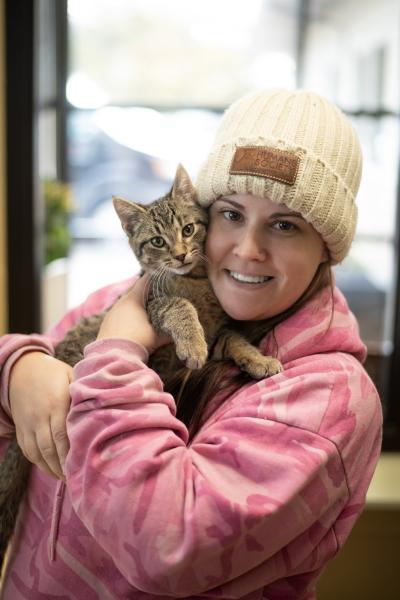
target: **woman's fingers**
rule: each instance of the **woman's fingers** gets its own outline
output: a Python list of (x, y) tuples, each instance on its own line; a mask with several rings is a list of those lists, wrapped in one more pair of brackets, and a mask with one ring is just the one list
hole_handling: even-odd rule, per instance
[(56, 446), (52, 434), (49, 422), (46, 426), (37, 429), (35, 438), (37, 447), (34, 461), (40, 468), (44, 465), (48, 469), (49, 469), (54, 476), (62, 480), (64, 477)]
[(68, 453), (70, 444), (68, 439), (66, 427), (66, 423), (67, 413), (63, 414), (57, 415), (51, 418), (51, 433), (52, 437), (55, 447), (59, 464), (62, 470), (65, 463), (66, 457)]
[[(41, 470), (45, 473), (52, 476), (52, 477), (59, 478), (59, 469), (55, 466), (56, 471), (49, 464), (43, 455), (34, 432), (27, 433), (22, 437), (17, 431), (17, 441), (24, 455), (29, 461), (33, 463)], [(47, 448), (50, 446), (45, 442), (42, 441), (39, 443)]]
[[(17, 441), (25, 457), (45, 473), (59, 479), (64, 479), (61, 463), (57, 447), (53, 438), (50, 423), (39, 428), (24, 435), (17, 431)], [(65, 450), (65, 440), (63, 440), (61, 454), (64, 455)]]
[(69, 386), (72, 379), (72, 368), (64, 362), (40, 352), (28, 352), (17, 360), (11, 372), (9, 391), (11, 412), (16, 428), (17, 440), (26, 458), (35, 464), (44, 472), (63, 479), (62, 465), (68, 452), (69, 446), (66, 430), (66, 420), (70, 405)]

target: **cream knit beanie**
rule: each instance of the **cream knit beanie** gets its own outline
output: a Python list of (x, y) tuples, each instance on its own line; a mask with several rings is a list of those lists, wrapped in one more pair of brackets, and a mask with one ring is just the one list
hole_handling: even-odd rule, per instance
[(337, 107), (327, 100), (313, 93), (300, 90), (294, 91), (275, 89), (248, 95), (234, 103), (226, 112), (219, 127), (213, 147), (197, 178), (196, 186), (200, 204), (208, 207), (218, 196), (236, 193), (251, 193), (258, 196), (266, 197), (299, 213), (320, 233), (328, 248), (332, 264), (340, 263), (348, 252), (354, 235), (357, 218), (357, 209), (355, 202), (361, 176), (362, 162), (361, 150), (357, 135), (349, 121)]

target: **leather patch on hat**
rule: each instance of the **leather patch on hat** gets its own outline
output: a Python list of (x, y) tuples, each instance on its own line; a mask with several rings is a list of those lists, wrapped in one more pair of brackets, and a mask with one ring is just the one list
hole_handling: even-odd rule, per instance
[(246, 147), (237, 147), (232, 161), (229, 173), (233, 174), (254, 175), (272, 179), (282, 182), (289, 185), (294, 185), (299, 167), (300, 161), (300, 157), (291, 152), (274, 148), (251, 146)]

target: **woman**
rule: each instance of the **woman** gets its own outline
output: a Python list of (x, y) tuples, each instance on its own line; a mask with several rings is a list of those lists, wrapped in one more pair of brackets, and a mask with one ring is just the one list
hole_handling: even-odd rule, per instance
[[(118, 301), (104, 319), (97, 341), (87, 347), (84, 359), (72, 371), (51, 356), (53, 346), (82, 315), (92, 314), (109, 305), (132, 284), (132, 280), (97, 291), (78, 309), (68, 314), (49, 336), (4, 336), (1, 349), (2, 375), (2, 430), (4, 438), (16, 428), (21, 447), (39, 468), (34, 469), (5, 574), (3, 598), (130, 598), (187, 597), (312, 599), (319, 573), (342, 546), (361, 511), (380, 450), (381, 412), (378, 394), (362, 366), (366, 351), (359, 337), (357, 324), (339, 290), (333, 288), (329, 268), (345, 258), (353, 238), (356, 219), (355, 199), (361, 172), (361, 152), (352, 126), (334, 105), (312, 93), (275, 90), (249, 95), (233, 104), (224, 116), (213, 147), (196, 183), (200, 202), (211, 209), (206, 249), (210, 282), (223, 308), (233, 319), (252, 323), (253, 338), (267, 354), (275, 353), (283, 364), (284, 372), (259, 382), (246, 380), (229, 366), (210, 362), (202, 373), (163, 385), (156, 373), (145, 366), (150, 353), (167, 340), (159, 338), (148, 321), (143, 305), (143, 279)], [(68, 448), (63, 426), (68, 411), (69, 450), (62, 475), (60, 461)], [(57, 483), (51, 472), (66, 480)]]

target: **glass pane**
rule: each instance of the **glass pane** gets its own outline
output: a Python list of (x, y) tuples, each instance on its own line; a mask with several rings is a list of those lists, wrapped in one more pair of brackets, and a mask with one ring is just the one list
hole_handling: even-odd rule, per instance
[(258, 0), (248, 0), (245, 4), (228, 0), (189, 2), (185, 0), (84, 0), (69, 0), (68, 6), (70, 35), (70, 74), (67, 91), (69, 101), (75, 106), (92, 108), (108, 104), (164, 106), (224, 106), (250, 89), (279, 85), (293, 87), (295, 82), (295, 59), (297, 39), (297, 2)]
[(55, 3), (50, 0), (39, 0), (38, 5), (38, 52), (37, 63), (39, 66), (37, 73), (38, 80), (37, 87), (38, 100), (40, 105), (48, 104), (55, 101), (57, 81), (56, 76), (56, 54), (53, 49), (56, 47), (55, 38), (55, 30), (53, 26), (55, 9)]
[(38, 159), (39, 177), (42, 179), (55, 179), (57, 176), (57, 162), (56, 139), (57, 130), (56, 129), (56, 109), (43, 109), (39, 112), (38, 119)]
[(392, 349), (392, 304), (394, 261), (394, 248), (392, 243), (364, 241), (355, 240), (349, 256), (342, 265), (335, 267), (336, 282), (345, 295), (351, 308), (358, 318), (362, 338), (371, 350), (387, 353)]
[(352, 119), (360, 137), (364, 159), (362, 180), (357, 200), (359, 215), (356, 240), (353, 245), (349, 257), (336, 270), (338, 284), (348, 299), (351, 307), (359, 319), (361, 334), (371, 351), (380, 352), (385, 355), (390, 353), (393, 341), (394, 247), (396, 212), (396, 192), (397, 188), (400, 128), (398, 119), (394, 117), (360, 117)]
[[(135, 257), (127, 242), (122, 230), (115, 238), (91, 239), (75, 239), (69, 256), (67, 301), (68, 307), (74, 307), (86, 299), (89, 294), (95, 290), (114, 282), (128, 278), (139, 271), (139, 267)], [(112, 214), (112, 223), (118, 218)]]
[(395, 223), (400, 133), (400, 125), (398, 117), (364, 117), (352, 118), (353, 124), (358, 133), (362, 147), (363, 155), (363, 170), (360, 188), (357, 200), (359, 211), (359, 218), (357, 232), (359, 236), (393, 240)]
[[(95, 111), (75, 110), (70, 112), (68, 122), (68, 153), (70, 180), (75, 209), (71, 219), (71, 230), (74, 240), (70, 257), (69, 294), (68, 303), (71, 307), (84, 299), (91, 291), (110, 282), (130, 276), (138, 270), (138, 265), (130, 249), (112, 204), (112, 196), (116, 195), (139, 202), (149, 202), (165, 194), (170, 188), (177, 165), (181, 161), (193, 179), (210, 146), (221, 116), (213, 111), (192, 109), (162, 112), (140, 107), (121, 108), (107, 107)], [(101, 269), (93, 268), (101, 255)]]
[(307, 25), (303, 51), (303, 86), (312, 89), (332, 99), (346, 110), (378, 110), (383, 109), (397, 113), (400, 102), (400, 91), (399, 80), (400, 64), (399, 41), (400, 3), (396, 0), (348, 0), (344, 2), (340, 0), (309, 0), (310, 19)]
[[(133, 2), (129, 0), (69, 0), (70, 53), (69, 101), (77, 107), (93, 109), (71, 111), (68, 125), (70, 170), (76, 209), (72, 222), (72, 231), (76, 241), (72, 253), (71, 305), (82, 298), (96, 286), (129, 274), (135, 267), (111, 202), (112, 194), (147, 203), (169, 189), (177, 163), (182, 162), (193, 177), (212, 140), (221, 114), (206, 107), (224, 107), (234, 98), (249, 90), (276, 85), (294, 87), (298, 26), (297, 2), (250, 0), (245, 6), (228, 1), (192, 3), (190, 12), (184, 0), (146, 0)], [(372, 108), (397, 106), (398, 96), (397, 54), (398, 24), (388, 6), (399, 12), (391, 0), (375, 3), (357, 0), (347, 2), (316, 0), (310, 3), (310, 19), (305, 30), (302, 72), (305, 86), (323, 93), (346, 109)], [(395, 224), (399, 125), (395, 117), (364, 117), (352, 117), (361, 139), (364, 155), (364, 171), (358, 199), (359, 219), (357, 239), (348, 258), (336, 271), (337, 280), (359, 318), (362, 334), (370, 347), (388, 348), (391, 340), (394, 222)], [(102, 255), (99, 239), (104, 239), (107, 257), (115, 253), (115, 263), (105, 261), (95, 283), (91, 257)], [(200, 106), (202, 110), (155, 110), (149, 106)], [(86, 246), (88, 260), (77, 260)]]

